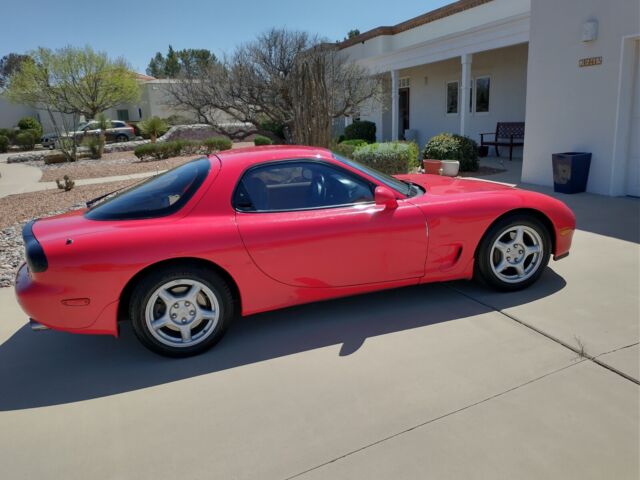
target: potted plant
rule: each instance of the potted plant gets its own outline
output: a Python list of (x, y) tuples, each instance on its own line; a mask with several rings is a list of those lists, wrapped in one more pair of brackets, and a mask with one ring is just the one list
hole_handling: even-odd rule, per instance
[(478, 157), (478, 147), (476, 142), (466, 137), (454, 134), (446, 133), (442, 133), (430, 139), (426, 144), (423, 155), (425, 167), (425, 172), (429, 173), (426, 165), (430, 164), (435, 166), (435, 162), (440, 162), (440, 171), (442, 175), (451, 176), (457, 176), (460, 170), (465, 171), (475, 171), (479, 168)]
[(439, 160), (425, 158), (423, 161), (423, 167), (426, 174), (431, 174), (442, 175), (442, 162)]

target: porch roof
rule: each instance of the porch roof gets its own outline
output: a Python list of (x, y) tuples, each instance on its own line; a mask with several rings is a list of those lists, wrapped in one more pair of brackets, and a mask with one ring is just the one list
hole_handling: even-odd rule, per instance
[(339, 44), (339, 48), (360, 64), (374, 71), (386, 71), (412, 67), (435, 62), (464, 55), (528, 42), (529, 38), (531, 0), (462, 0), (391, 27), (378, 27)]

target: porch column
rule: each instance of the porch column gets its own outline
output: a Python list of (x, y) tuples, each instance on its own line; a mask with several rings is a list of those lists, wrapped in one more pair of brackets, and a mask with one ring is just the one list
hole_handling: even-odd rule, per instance
[(397, 141), (399, 137), (399, 70), (391, 70), (391, 85), (392, 93), (391, 97), (392, 109), (392, 122), (391, 120), (392, 128), (392, 133), (391, 137), (393, 141)]
[(469, 114), (470, 91), (471, 83), (471, 74), (472, 54), (465, 54), (461, 56), (461, 64), (462, 68), (461, 79), (460, 106), (460, 135), (465, 135), (467, 119)]

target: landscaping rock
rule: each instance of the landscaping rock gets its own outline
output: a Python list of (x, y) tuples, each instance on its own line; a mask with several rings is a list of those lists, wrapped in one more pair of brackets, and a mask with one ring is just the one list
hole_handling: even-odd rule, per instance
[(116, 143), (109, 144), (105, 145), (104, 150), (105, 153), (120, 152), (127, 151), (131, 151), (138, 147), (138, 146), (146, 144), (150, 142), (150, 140), (135, 140), (135, 141)]

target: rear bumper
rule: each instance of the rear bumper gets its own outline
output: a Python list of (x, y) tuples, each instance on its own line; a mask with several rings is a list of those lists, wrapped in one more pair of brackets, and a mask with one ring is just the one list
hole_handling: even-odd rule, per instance
[(52, 329), (76, 333), (117, 335), (117, 326), (115, 321), (118, 301), (105, 305), (97, 305), (91, 302), (84, 306), (67, 306), (61, 302), (66, 299), (79, 297), (78, 293), (67, 287), (58, 285), (47, 285), (34, 280), (26, 265), (24, 263), (17, 272), (15, 284), (15, 291), (18, 302), (24, 312), (40, 326)]

